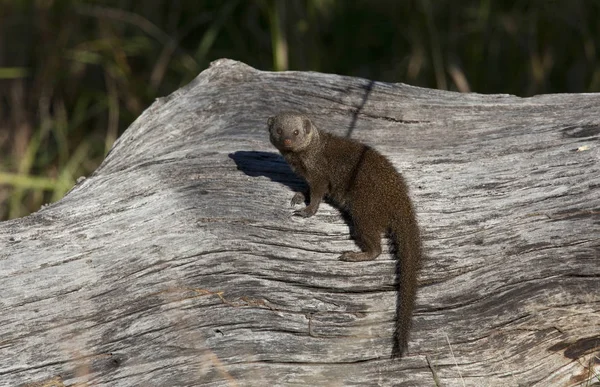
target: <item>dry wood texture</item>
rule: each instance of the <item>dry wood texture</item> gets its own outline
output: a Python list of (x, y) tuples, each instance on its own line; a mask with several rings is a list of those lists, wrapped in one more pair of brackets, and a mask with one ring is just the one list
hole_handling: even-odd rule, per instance
[[(123, 135), (95, 173), (78, 184), (65, 198), (25, 218), (0, 223), (0, 385), (75, 386), (231, 386), (312, 385), (341, 386), (561, 386), (600, 384), (600, 94), (567, 94), (520, 98), (508, 95), (461, 94), (310, 72), (263, 73), (238, 62), (220, 59), (186, 87), (153, 103)], [(402, 360), (390, 360), (395, 303), (393, 258), (388, 252), (372, 262), (348, 263), (336, 260), (341, 251), (356, 248), (342, 215), (327, 204), (311, 219), (291, 217), (290, 198), (301, 184), (268, 141), (266, 118), (285, 109), (309, 114), (319, 128), (362, 140), (387, 155), (408, 180), (423, 232), (426, 255), (408, 354)]]

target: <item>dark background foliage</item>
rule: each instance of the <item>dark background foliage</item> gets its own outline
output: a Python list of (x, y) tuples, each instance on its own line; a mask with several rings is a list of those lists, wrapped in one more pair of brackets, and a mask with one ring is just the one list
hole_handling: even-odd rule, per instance
[(342, 74), (463, 92), (508, 93), (523, 96), (545, 93), (600, 91), (599, 39), (600, 35), (600, 2), (593, 0), (554, 1), (428, 0), (286, 0), (120, 0), (60, 0), (0, 1), (0, 219), (22, 216), (38, 209), (44, 203), (61, 198), (78, 176), (87, 175), (97, 167), (116, 138), (156, 97), (166, 95), (190, 81), (214, 59), (228, 57), (264, 70), (308, 70)]

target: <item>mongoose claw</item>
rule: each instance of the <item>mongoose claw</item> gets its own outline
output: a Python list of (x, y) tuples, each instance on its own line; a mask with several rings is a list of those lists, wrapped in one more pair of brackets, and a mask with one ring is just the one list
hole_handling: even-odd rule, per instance
[(369, 261), (375, 259), (379, 254), (380, 253), (358, 252), (348, 251), (346, 252), (345, 252), (339, 256), (339, 260), (348, 262), (352, 262)]
[(340, 255), (338, 259), (342, 261), (351, 262), (355, 262), (359, 261), (358, 257), (357, 257), (359, 253), (354, 252), (350, 251), (347, 251)]
[(306, 218), (310, 217), (314, 215), (315, 211), (313, 211), (307, 207), (304, 208), (300, 210), (295, 210), (293, 213), (294, 216), (300, 216)]

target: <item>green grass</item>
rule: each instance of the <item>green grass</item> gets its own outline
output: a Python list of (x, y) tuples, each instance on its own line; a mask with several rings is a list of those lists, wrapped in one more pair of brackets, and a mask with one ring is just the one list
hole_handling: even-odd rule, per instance
[(0, 1), (0, 220), (23, 216), (63, 196), (80, 176), (89, 175), (99, 164), (118, 136), (158, 96), (166, 95), (189, 82), (215, 58), (229, 57), (265, 70), (312, 70), (436, 88), (487, 93), (509, 93), (523, 96), (553, 92), (600, 92), (600, 3), (582, 0), (559, 2), (468, 0), (459, 3), (449, 0), (366, 1), (314, 0), (290, 1), (262, 0), (205, 0), (201, 2), (182, 1), (56, 0), (52, 1)]

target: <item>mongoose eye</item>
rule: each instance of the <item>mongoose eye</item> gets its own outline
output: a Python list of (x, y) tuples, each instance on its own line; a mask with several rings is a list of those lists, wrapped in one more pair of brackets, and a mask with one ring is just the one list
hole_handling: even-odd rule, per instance
[(277, 134), (282, 134), (282, 129), (281, 128), (277, 128), (276, 130)]
[(297, 136), (299, 133), (299, 132), (300, 131), (296, 130), (292, 133)]

